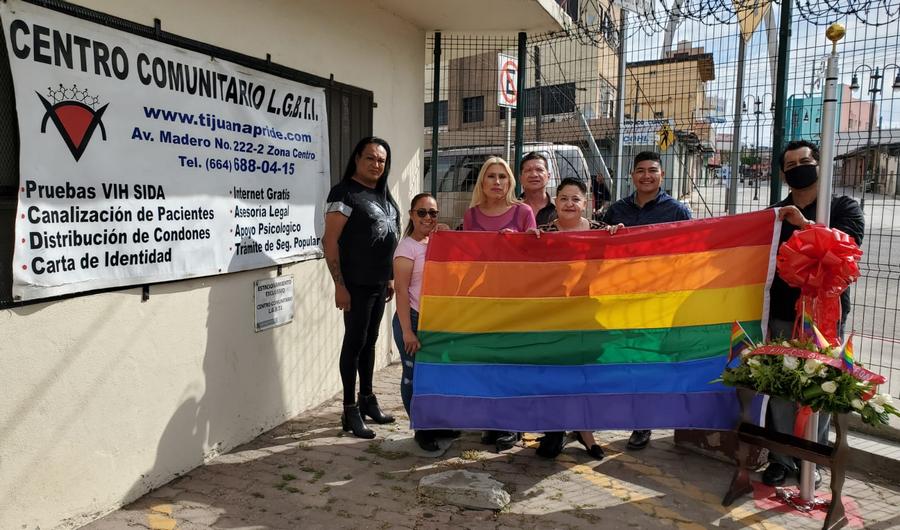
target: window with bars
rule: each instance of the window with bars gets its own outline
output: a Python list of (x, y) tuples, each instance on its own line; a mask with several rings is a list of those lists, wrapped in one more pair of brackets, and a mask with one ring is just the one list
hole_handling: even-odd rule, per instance
[[(446, 100), (442, 100), (438, 102), (438, 126), (446, 126), (449, 122), (448, 101)], [(426, 102), (424, 106), (424, 126), (429, 127), (433, 126), (433, 112), (434, 106), (433, 102)]]
[(463, 112), (463, 123), (472, 123), (484, 121), (484, 96), (476, 96), (472, 97), (463, 98), (462, 102)]
[(576, 89), (575, 82), (537, 87), (526, 89), (525, 96), (525, 117), (533, 117), (538, 115), (538, 105), (540, 105), (540, 115), (547, 115), (561, 114), (574, 112), (576, 108), (576, 103), (575, 99)]

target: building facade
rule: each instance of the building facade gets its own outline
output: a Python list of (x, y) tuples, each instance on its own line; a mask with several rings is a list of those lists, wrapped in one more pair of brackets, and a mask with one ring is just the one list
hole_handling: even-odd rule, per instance
[[(0, 408), (0, 528), (77, 527), (136, 498), (294, 416), (333, 397), (340, 388), (338, 360), (343, 330), (341, 311), (335, 310), (333, 284), (323, 259), (156, 284), (83, 293), (31, 303), (18, 303), (6, 298), (0, 306), (0, 373), (5, 374)], [(265, 3), (215, 0), (138, 2), (78, 0), (72, 11), (90, 10), (116, 30), (123, 24), (136, 25), (147, 40), (162, 32), (266, 62), (316, 76), (329, 94), (329, 133), (331, 147), (351, 146), (369, 132), (386, 138), (392, 147), (391, 190), (405, 213), (410, 198), (421, 190), (423, 61), (422, 45), (427, 31), (442, 28), (492, 31), (559, 29), (563, 10), (553, 1), (497, 2), (496, 7), (465, 0), (452, 5), (436, 1), (273, 0)], [(259, 333), (254, 328), (253, 281), (285, 275), (294, 276), (294, 321)], [(0, 219), (8, 236), (19, 191), (18, 176), (1, 172), (12, 184), (0, 183)], [(389, 308), (383, 321), (377, 351), (378, 367), (392, 361)], [(368, 106), (360, 106), (351, 93), (329, 92), (329, 79), (369, 94)], [(348, 151), (331, 152), (331, 167), (344, 168)], [(9, 275), (11, 248), (1, 246), (3, 273)], [(15, 145), (15, 131), (4, 127), (0, 145)], [(12, 109), (1, 107), (3, 124), (16, 123)], [(99, 171), (112, 173), (121, 169), (100, 166)], [(15, 12), (18, 0), (3, 4)], [(248, 188), (257, 184), (248, 176)]]

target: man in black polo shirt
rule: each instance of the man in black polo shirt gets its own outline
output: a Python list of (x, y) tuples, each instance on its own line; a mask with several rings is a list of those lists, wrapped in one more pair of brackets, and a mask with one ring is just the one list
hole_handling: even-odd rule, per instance
[[(788, 197), (772, 206), (781, 208), (778, 215), (783, 221), (780, 237), (780, 243), (787, 241), (796, 230), (816, 221), (818, 186), (819, 151), (816, 145), (807, 141), (793, 141), (786, 146), (780, 160), (783, 177), (790, 189)], [(791, 336), (796, 315), (795, 306), (800, 294), (799, 289), (788, 286), (776, 273), (770, 291), (769, 335), (773, 338)], [(839, 229), (854, 238), (857, 244), (861, 245), (864, 232), (864, 215), (857, 201), (849, 197), (832, 195), (831, 199), (830, 227)], [(797, 407), (795, 403), (772, 397), (769, 402), (769, 419), (774, 430), (792, 434)], [(763, 475), (763, 483), (772, 486), (782, 485), (789, 474), (796, 474), (797, 462), (787, 456), (769, 451), (769, 465)], [(850, 310), (849, 290), (845, 290), (841, 297), (841, 319), (838, 325), (838, 334), (843, 337), (843, 327)], [(830, 416), (820, 412), (818, 442), (827, 445)], [(821, 480), (816, 469), (816, 487)]]
[(550, 177), (548, 161), (541, 153), (531, 152), (524, 156), (520, 164), (520, 177), (523, 193), (520, 198), (526, 204), (530, 206), (535, 215), (537, 226), (548, 224), (557, 218), (556, 208), (546, 188)]

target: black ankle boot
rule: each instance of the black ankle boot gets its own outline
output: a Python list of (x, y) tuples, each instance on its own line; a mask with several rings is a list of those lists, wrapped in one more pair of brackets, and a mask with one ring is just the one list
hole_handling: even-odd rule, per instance
[(352, 432), (355, 436), (360, 438), (371, 439), (375, 437), (375, 432), (368, 428), (360, 412), (359, 405), (344, 405), (344, 412), (341, 417), (343, 431), (348, 432)]
[(359, 409), (363, 417), (368, 416), (378, 424), (385, 424), (392, 423), (396, 420), (392, 415), (386, 414), (381, 410), (374, 393), (367, 396), (358, 395), (359, 405)]

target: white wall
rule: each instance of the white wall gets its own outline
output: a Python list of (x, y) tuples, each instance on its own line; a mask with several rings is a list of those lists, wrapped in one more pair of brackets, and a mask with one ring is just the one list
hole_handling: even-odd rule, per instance
[[(142, 303), (140, 289), (92, 295), (0, 311), (0, 528), (47, 528), (82, 524), (167, 482), (171, 478), (331, 397), (340, 387), (337, 363), (343, 326), (333, 302), (333, 287), (323, 259), (284, 267), (284, 274), (294, 274), (297, 304), (293, 324), (257, 334), (253, 332), (252, 281), (275, 273), (269, 269), (152, 286), (150, 300)], [(271, 52), (271, 61), (374, 91), (377, 107), (374, 111), (374, 132), (390, 141), (393, 151), (392, 188), (404, 211), (420, 180), (424, 46), (424, 32), (367, 3), (352, 0), (184, 1), (124, 2), (117, 0), (79, 0), (81, 5), (150, 26), (157, 17), (166, 31), (259, 57)], [(391, 350), (386, 316), (379, 348), (379, 367), (388, 363)]]

